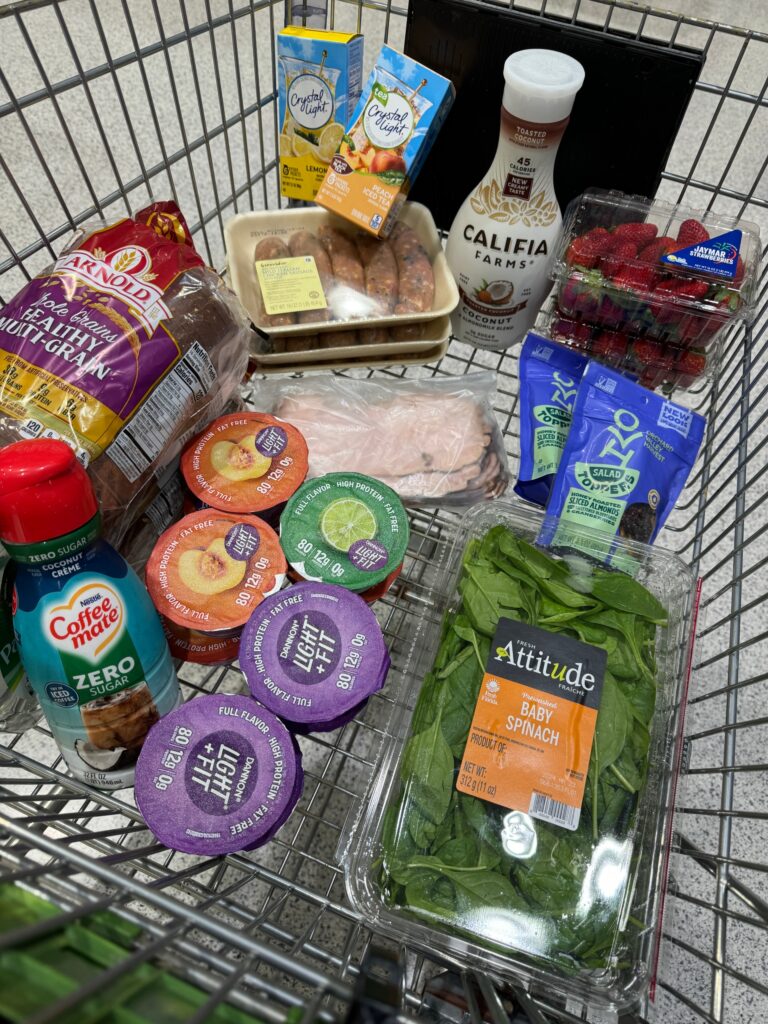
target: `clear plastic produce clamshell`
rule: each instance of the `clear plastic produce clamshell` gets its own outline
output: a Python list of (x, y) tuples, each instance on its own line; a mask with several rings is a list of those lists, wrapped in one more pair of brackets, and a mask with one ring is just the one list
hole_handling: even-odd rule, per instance
[[(685, 702), (694, 592), (691, 572), (673, 553), (617, 539), (624, 563), (637, 568), (633, 577), (606, 568), (582, 552), (607, 543), (586, 529), (569, 530), (568, 543), (546, 551), (535, 544), (546, 518), (526, 506), (501, 500), (475, 507), (464, 516), (439, 568), (429, 610), (421, 615), (395, 698), (398, 707), (347, 853), (346, 880), (349, 899), (379, 930), (467, 968), (473, 966), (532, 984), (534, 991), (560, 991), (590, 1010), (620, 1011), (641, 1000), (654, 974), (682, 721)], [(556, 748), (587, 772), (567, 768), (560, 792), (572, 792), (560, 802), (545, 795), (559, 784)], [(573, 692), (581, 683), (600, 692), (574, 713)], [(532, 788), (531, 803), (508, 797), (509, 788)], [(594, 743), (583, 730), (588, 719), (594, 724)]]
[(724, 328), (740, 319), (749, 323), (755, 317), (761, 253), (760, 231), (756, 223), (709, 212), (704, 215), (688, 207), (600, 189), (590, 189), (568, 204), (551, 274), (556, 283), (553, 301), (540, 320), (540, 326), (554, 338), (586, 352), (600, 361), (636, 374), (644, 385), (689, 388), (716, 373)]

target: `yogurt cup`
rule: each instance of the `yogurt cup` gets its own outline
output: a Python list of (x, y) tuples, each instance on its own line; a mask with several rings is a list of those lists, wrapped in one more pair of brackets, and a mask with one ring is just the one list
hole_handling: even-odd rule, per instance
[(376, 617), (361, 598), (339, 586), (303, 582), (265, 599), (243, 629), (239, 659), (252, 695), (297, 732), (330, 731), (343, 725), (359, 712), (372, 694), (383, 687), (390, 664), (389, 655)]
[(300, 798), (303, 779), (300, 749), (282, 721), (249, 697), (214, 693), (195, 699), (162, 718), (147, 736), (136, 766), (135, 792), (137, 804), (148, 827), (159, 841), (171, 848), (186, 853), (213, 856), (257, 848), (267, 842), (285, 822)]
[(277, 535), (269, 525), (256, 516), (226, 513), (212, 509), (205, 509), (186, 516), (163, 533), (154, 548), (146, 567), (146, 585), (158, 610), (170, 622), (180, 627), (207, 634), (235, 630), (243, 626), (252, 612), (265, 597), (279, 590), (284, 582), (287, 566)]
[(181, 470), (188, 488), (195, 499), (212, 508), (233, 513), (264, 513), (284, 504), (305, 479), (308, 466), (307, 446), (303, 436), (295, 427), (265, 413), (240, 412), (223, 416), (215, 420), (186, 446), (181, 459)]
[(391, 488), (369, 476), (352, 473), (331, 473), (304, 483), (288, 502), (280, 521), (280, 539), (288, 562), (294, 573), (306, 580), (338, 585), (357, 593), (371, 590), (391, 576), (395, 579), (404, 557), (409, 537), (408, 517), (401, 500)]
[(216, 631), (208, 633), (178, 625), (162, 615), (161, 621), (172, 657), (184, 661), (208, 665), (228, 663), (237, 659), (241, 637), (241, 629)]

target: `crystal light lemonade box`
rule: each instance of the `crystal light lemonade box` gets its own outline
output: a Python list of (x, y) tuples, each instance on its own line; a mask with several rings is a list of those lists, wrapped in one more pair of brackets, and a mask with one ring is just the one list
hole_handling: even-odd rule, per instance
[(335, 155), (331, 161), (316, 197), (316, 202), (379, 237), (386, 238), (391, 231), (411, 185), (417, 176), (453, 103), (455, 91), (451, 81), (386, 45), (382, 49)]
[(280, 31), (277, 36), (280, 181), (282, 195), (292, 199), (313, 201), (329, 164), (336, 152), (361, 93), (362, 75), (363, 39), (362, 35), (290, 26)]

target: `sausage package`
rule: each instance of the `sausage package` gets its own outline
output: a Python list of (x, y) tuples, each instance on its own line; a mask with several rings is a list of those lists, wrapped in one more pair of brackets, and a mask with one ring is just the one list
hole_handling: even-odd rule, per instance
[(197, 252), (181, 212), (172, 202), (152, 204), (134, 217), (80, 231), (50, 269), (25, 285), (0, 313), (0, 445), (23, 438), (60, 437), (70, 444), (91, 474), (111, 541), (117, 543), (156, 493), (155, 476), (176, 459), (185, 440), (218, 414), (235, 393), (247, 367), (249, 330), (239, 302)]
[(519, 360), (520, 465), (519, 476), (513, 490), (521, 497), (545, 508), (549, 496), (550, 489), (564, 449), (571, 423), (573, 407), (580, 381), (589, 360), (575, 351), (529, 331), (523, 343)]
[[(700, 414), (670, 401), (592, 360), (585, 370), (574, 405), (572, 423), (547, 506), (548, 521), (543, 540), (570, 543), (569, 526), (587, 527), (605, 534), (650, 544), (654, 541), (683, 489), (694, 464), (702, 442), (706, 420)], [(610, 543), (596, 553), (615, 561)]]
[(308, 479), (340, 472), (365, 473), (390, 486), (406, 504), (457, 507), (500, 496), (508, 486), (509, 476), (506, 453), (492, 406), (496, 378), (488, 371), (455, 378), (411, 380), (354, 379), (321, 373), (300, 380), (272, 378), (254, 383), (248, 397), (251, 407), (269, 412), (299, 428), (309, 449)]
[[(435, 223), (426, 207), (414, 203), (405, 205), (399, 221), (388, 241), (375, 239), (321, 208), (256, 211), (235, 216), (224, 226), (228, 265), (233, 288), (248, 312), (258, 333), (283, 349), (302, 351), (307, 347), (333, 347), (350, 345), (349, 329), (354, 327), (360, 344), (376, 344), (420, 339), (423, 325), (450, 314), (458, 302), (457, 286), (449, 269)], [(310, 335), (315, 344), (305, 343)]]

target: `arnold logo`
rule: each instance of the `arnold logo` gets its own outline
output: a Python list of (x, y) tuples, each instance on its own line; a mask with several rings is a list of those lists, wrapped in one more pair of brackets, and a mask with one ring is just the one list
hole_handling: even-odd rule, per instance
[(104, 293), (119, 299), (131, 308), (145, 327), (150, 327), (150, 334), (160, 321), (170, 316), (170, 312), (162, 300), (163, 290), (152, 283), (157, 276), (151, 270), (151, 256), (144, 247), (128, 245), (108, 253), (104, 249), (96, 248), (93, 252), (78, 250), (62, 255), (56, 262), (53, 274), (72, 276)]
[(52, 641), (59, 649), (71, 653), (77, 653), (94, 660), (119, 637), (123, 626), (124, 610), (119, 596), (113, 589), (100, 581), (86, 584), (77, 589), (69, 602), (52, 608), (49, 614), (48, 629)]

